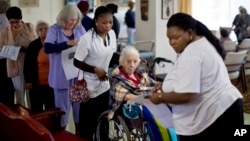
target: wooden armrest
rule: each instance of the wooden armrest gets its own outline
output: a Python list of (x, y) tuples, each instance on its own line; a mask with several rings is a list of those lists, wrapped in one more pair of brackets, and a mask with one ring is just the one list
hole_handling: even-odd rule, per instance
[(32, 115), (31, 117), (40, 123), (48, 129), (48, 130), (53, 131), (61, 130), (62, 129), (61, 124), (61, 116), (65, 114), (65, 112), (61, 111), (46, 111), (44, 112)]
[(47, 110), (40, 112), (34, 112), (27, 108), (19, 104), (17, 104), (11, 109), (17, 113), (23, 116), (30, 117), (35, 120), (37, 121), (49, 130), (52, 131), (54, 131), (62, 129), (61, 126), (60, 121), (61, 123), (61, 116), (65, 114), (65, 112), (61, 111), (60, 112), (60, 108), (55, 108)]
[(46, 111), (38, 113), (37, 113), (29, 116), (31, 116), (31, 117), (36, 119), (37, 118), (45, 116), (61, 116), (65, 114), (65, 112), (61, 111)]
[(12, 106), (12, 110), (16, 112), (20, 112), (19, 111), (20, 108), (25, 110), (31, 115), (33, 115), (34, 113), (34, 115), (42, 112), (53, 111), (60, 111), (60, 108), (53, 108), (45, 110), (40, 112), (32, 111), (31, 109), (27, 108), (20, 104), (15, 104), (13, 108)]

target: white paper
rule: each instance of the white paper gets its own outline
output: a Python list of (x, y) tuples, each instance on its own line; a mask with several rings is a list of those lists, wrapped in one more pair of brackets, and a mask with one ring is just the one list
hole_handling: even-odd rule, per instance
[(173, 120), (172, 113), (169, 108), (168, 108), (166, 104), (162, 103), (163, 104), (157, 104), (159, 105), (154, 104), (148, 99), (145, 98), (145, 95), (141, 95), (136, 98), (132, 100), (128, 101), (128, 103), (139, 103), (147, 107), (148, 109), (154, 117), (155, 118), (166, 128), (170, 128), (173, 127)]
[(75, 67), (73, 63), (75, 51), (76, 51), (77, 46), (75, 46), (68, 49), (64, 50), (63, 50), (61, 55), (62, 55), (61, 57), (62, 61), (62, 65), (64, 70), (65, 76), (66, 74), (66, 79), (69, 80), (77, 77), (79, 69)]
[(4, 45), (2, 49), (1, 50), (0, 54), (0, 58), (8, 58), (12, 60), (17, 60), (19, 52), (21, 47), (18, 46)]

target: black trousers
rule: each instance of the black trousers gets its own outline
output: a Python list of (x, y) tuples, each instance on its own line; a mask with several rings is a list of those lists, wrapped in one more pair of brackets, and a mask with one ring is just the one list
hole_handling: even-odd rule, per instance
[(31, 108), (32, 111), (36, 111), (39, 112), (48, 109), (55, 108), (54, 92), (53, 88), (52, 88), (48, 85), (36, 85), (38, 86), (34, 86), (32, 90), (29, 90), (29, 92)]
[(14, 91), (15, 93), (13, 85), (11, 78), (8, 78), (7, 75), (6, 63), (6, 59), (0, 59), (0, 102), (10, 107), (14, 105)]
[(107, 91), (97, 97), (91, 99), (85, 103), (81, 103), (80, 106), (79, 123), (80, 133), (80, 137), (89, 141), (93, 141), (93, 135), (96, 129), (97, 124), (99, 116), (105, 111), (108, 110), (109, 100), (109, 91)]
[(219, 141), (224, 138), (233, 137), (236, 128), (237, 128), (241, 127), (244, 123), (243, 108), (243, 104), (242, 99), (238, 99), (211, 125), (199, 134), (190, 136), (185, 136), (179, 135), (179, 141)]

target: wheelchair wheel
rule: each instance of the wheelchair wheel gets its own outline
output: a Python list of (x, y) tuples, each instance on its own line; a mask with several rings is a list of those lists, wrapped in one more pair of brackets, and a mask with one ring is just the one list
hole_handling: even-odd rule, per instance
[(142, 128), (138, 129), (139, 128), (135, 128), (130, 131), (131, 136), (131, 140), (134, 141), (155, 141), (152, 129), (150, 127), (149, 123), (147, 121), (143, 121), (143, 125)]
[(125, 122), (120, 115), (115, 115), (113, 119), (109, 120), (108, 121), (107, 115), (108, 117), (108, 111), (105, 111), (100, 117), (98, 121), (98, 122), (95, 135), (94, 136), (94, 140), (97, 141), (132, 141), (131, 138), (130, 133), (127, 126)]

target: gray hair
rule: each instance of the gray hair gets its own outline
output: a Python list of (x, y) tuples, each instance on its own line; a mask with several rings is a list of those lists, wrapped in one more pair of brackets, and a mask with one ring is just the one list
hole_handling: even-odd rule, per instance
[(65, 22), (69, 19), (75, 18), (76, 17), (78, 18), (75, 27), (81, 26), (81, 23), (82, 15), (80, 11), (75, 5), (71, 4), (67, 4), (59, 13), (56, 19), (58, 25), (62, 27), (66, 26), (65, 25)]
[(6, 13), (7, 10), (11, 7), (9, 2), (8, 2), (5, 0), (0, 0), (0, 13)]
[(247, 9), (243, 7), (241, 7), (240, 10), (240, 14), (247, 14)]
[(138, 57), (138, 64), (136, 65), (138, 65), (140, 61), (140, 57), (139, 52), (135, 47), (131, 46), (126, 46), (128, 47), (125, 47), (122, 51), (120, 55), (119, 61), (119, 65), (121, 65), (127, 56), (134, 55)]
[(35, 30), (38, 31), (39, 26), (44, 25), (48, 26), (49, 28), (49, 24), (47, 22), (40, 20), (39, 20), (36, 25)]

